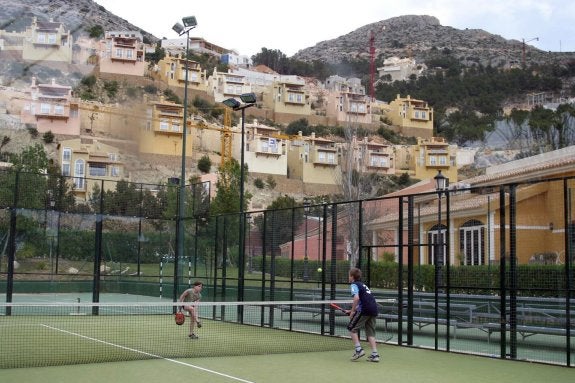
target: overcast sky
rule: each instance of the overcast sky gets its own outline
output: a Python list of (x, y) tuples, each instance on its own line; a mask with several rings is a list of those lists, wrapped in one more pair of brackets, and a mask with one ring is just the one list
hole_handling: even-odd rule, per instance
[(348, 1), (336, 0), (293, 0), (286, 2), (270, 0), (233, 1), (221, 0), (216, 2), (193, 0), (140, 0), (136, 2), (123, 0), (94, 0), (111, 12), (159, 38), (177, 38), (171, 27), (184, 16), (196, 16), (198, 25), (189, 35), (201, 38), (228, 49), (236, 49), (240, 54), (251, 56), (261, 51), (261, 48), (278, 49), (288, 56), (295, 54), (298, 50), (313, 46), (320, 41), (333, 39), (353, 31), (365, 25), (401, 15), (429, 15), (437, 17), (442, 25), (462, 29), (468, 28), (481, 29), (508, 39), (525, 40), (535, 47), (548, 51), (575, 52), (575, 0), (405, 0), (397, 1), (363, 0)]

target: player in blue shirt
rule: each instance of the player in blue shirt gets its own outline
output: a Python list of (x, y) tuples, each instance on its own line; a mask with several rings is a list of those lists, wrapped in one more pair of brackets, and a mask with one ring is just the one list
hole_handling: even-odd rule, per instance
[(349, 272), (349, 281), (351, 285), (351, 294), (353, 298), (352, 308), (349, 312), (350, 317), (350, 321), (347, 328), (350, 332), (350, 335), (355, 347), (355, 352), (350, 360), (354, 361), (365, 355), (364, 351), (359, 340), (358, 329), (365, 328), (367, 338), (372, 350), (371, 354), (368, 358), (368, 361), (375, 362), (379, 362), (379, 357), (375, 335), (376, 320), (378, 313), (378, 309), (376, 301), (369, 288), (361, 280), (362, 273), (360, 269), (356, 268), (352, 268)]

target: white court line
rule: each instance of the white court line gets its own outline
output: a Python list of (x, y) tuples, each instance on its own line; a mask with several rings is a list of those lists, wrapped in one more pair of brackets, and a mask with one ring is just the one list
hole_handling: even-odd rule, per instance
[(111, 346), (130, 351), (152, 357), (153, 358), (160, 359), (193, 368), (206, 372), (210, 373), (224, 377), (241, 382), (246, 383), (256, 383), (251, 381), (250, 381), (212, 370), (173, 359), (161, 357), (161, 356), (142, 351), (108, 342), (76, 333), (61, 329), (51, 326), (44, 324), (41, 325), (45, 327), (53, 330), (72, 335)]

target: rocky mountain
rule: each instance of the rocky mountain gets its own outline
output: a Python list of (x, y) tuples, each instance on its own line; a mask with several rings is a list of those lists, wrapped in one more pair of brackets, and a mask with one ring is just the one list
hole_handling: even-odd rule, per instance
[(366, 25), (347, 34), (331, 40), (319, 42), (315, 46), (303, 49), (296, 53), (292, 58), (304, 61), (318, 60), (333, 63), (340, 62), (344, 59), (369, 58), (370, 37), (373, 33), (376, 58), (383, 54), (384, 56), (413, 57), (419, 62), (439, 53), (449, 53), (465, 65), (471, 65), (475, 63), (497, 67), (514, 64), (518, 65), (522, 64), (524, 46), (526, 64), (545, 63), (575, 59), (575, 53), (545, 52), (517, 40), (507, 40), (499, 35), (495, 35), (479, 29), (469, 29), (461, 30), (447, 26), (442, 26), (436, 17), (428, 16), (409, 15), (392, 18)]
[(53, 19), (54, 21), (63, 22), (75, 37), (82, 33), (87, 34), (86, 30), (93, 26), (100, 25), (105, 30), (139, 30), (146, 39), (151, 42), (158, 41), (156, 37), (108, 11), (103, 7), (91, 0), (0, 0), (0, 30), (23, 32), (31, 23), (32, 17), (36, 16), (41, 20)]

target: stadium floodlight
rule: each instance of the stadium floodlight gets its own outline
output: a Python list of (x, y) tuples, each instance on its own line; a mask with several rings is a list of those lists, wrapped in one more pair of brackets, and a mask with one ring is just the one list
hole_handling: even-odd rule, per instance
[[(241, 143), (240, 178), (240, 207), (239, 238), (239, 252), (238, 263), (239, 267), (238, 272), (238, 301), (243, 301), (244, 296), (245, 247), (244, 249), (245, 237), (244, 192), (244, 187), (245, 171), (244, 167), (245, 137), (245, 109), (255, 105), (257, 99), (255, 93), (247, 93), (239, 95), (241, 102), (234, 98), (229, 98), (221, 102), (235, 111), (241, 110), (242, 115), (241, 120)], [(238, 315), (240, 322), (243, 320), (243, 308), (239, 308)]]
[(181, 166), (181, 176), (179, 180), (178, 203), (178, 211), (176, 223), (176, 260), (174, 263), (174, 279), (173, 300), (176, 302), (179, 296), (178, 275), (178, 269), (179, 259), (184, 259), (184, 226), (185, 202), (186, 164), (187, 119), (188, 111), (188, 77), (189, 67), (188, 63), (189, 45), (189, 32), (198, 25), (195, 16), (189, 16), (182, 18), (183, 25), (178, 22), (172, 28), (179, 36), (186, 35), (186, 47), (184, 61), (185, 70), (184, 89), (183, 122), (182, 141)]

